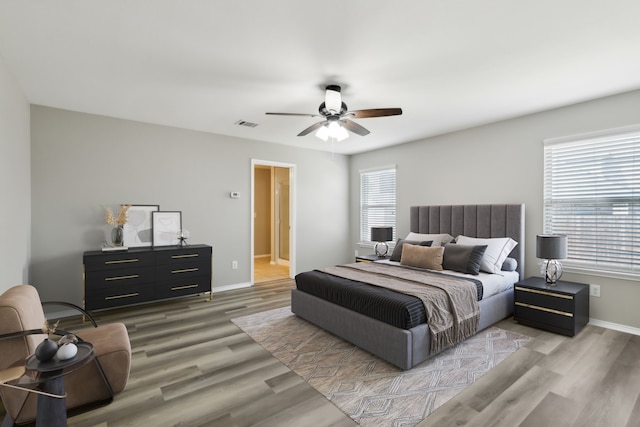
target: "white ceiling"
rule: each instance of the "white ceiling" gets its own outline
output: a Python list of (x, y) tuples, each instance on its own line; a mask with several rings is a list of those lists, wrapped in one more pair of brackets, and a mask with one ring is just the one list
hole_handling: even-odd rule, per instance
[[(640, 1), (636, 0), (483, 0), (397, 0), (326, 0), (319, 2), (292, 0), (74, 0), (0, 0), (0, 53), (31, 103), (83, 112), (341, 153), (354, 153), (415, 140), (460, 129), (640, 88)], [(323, 86), (330, 83), (343, 85), (343, 99), (350, 109), (402, 107), (403, 116), (357, 120), (372, 132), (364, 138), (353, 134), (348, 140), (332, 145), (313, 136), (297, 137), (298, 132), (316, 122), (318, 118), (266, 116), (266, 111), (315, 113), (324, 96)], [(259, 124), (254, 128), (236, 126), (238, 119)]]

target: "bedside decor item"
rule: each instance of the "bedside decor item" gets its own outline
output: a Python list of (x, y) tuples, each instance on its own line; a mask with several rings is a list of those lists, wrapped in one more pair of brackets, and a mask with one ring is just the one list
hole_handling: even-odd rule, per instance
[(118, 247), (123, 246), (124, 242), (123, 237), (123, 227), (127, 221), (127, 212), (131, 205), (120, 205), (117, 215), (114, 215), (112, 208), (108, 206), (105, 209), (105, 220), (106, 224), (112, 225), (116, 226), (111, 230), (111, 242), (114, 247)]
[(541, 266), (541, 273), (545, 279), (546, 285), (554, 286), (562, 275), (563, 271), (561, 263), (557, 260), (567, 258), (567, 235), (537, 235), (536, 240), (536, 257), (544, 260)]
[(174, 246), (179, 244), (180, 240), (180, 233), (182, 229), (181, 218), (181, 211), (162, 211), (160, 212), (152, 212), (153, 242), (153, 246)]
[(387, 241), (391, 241), (393, 238), (393, 227), (371, 227), (371, 242), (377, 242), (375, 246), (375, 254), (379, 257), (383, 257), (387, 255), (389, 247), (388, 246)]
[(153, 238), (152, 231), (152, 212), (156, 212), (160, 210), (159, 205), (135, 205), (131, 204), (126, 214), (126, 222), (123, 227), (123, 233), (124, 245), (130, 247), (147, 247), (152, 245)]
[(73, 342), (68, 342), (58, 347), (54, 357), (57, 360), (67, 360), (72, 358), (78, 353), (78, 347)]

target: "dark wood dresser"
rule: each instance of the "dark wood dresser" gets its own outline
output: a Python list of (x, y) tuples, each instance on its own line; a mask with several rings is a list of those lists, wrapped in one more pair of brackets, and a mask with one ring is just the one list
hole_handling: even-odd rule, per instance
[(589, 321), (589, 288), (587, 284), (563, 281), (558, 281), (555, 286), (548, 286), (543, 278), (531, 277), (514, 284), (514, 320), (527, 325), (570, 336), (576, 335)]
[(116, 252), (88, 251), (83, 254), (84, 309), (91, 310), (111, 308), (203, 293), (212, 291), (212, 247), (207, 245), (190, 245), (183, 247), (174, 246), (135, 248)]

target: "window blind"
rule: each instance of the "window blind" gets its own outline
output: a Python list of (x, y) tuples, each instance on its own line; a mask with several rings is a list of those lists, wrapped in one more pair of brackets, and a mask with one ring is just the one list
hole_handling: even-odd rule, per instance
[(370, 230), (372, 226), (389, 226), (393, 227), (393, 240), (395, 240), (396, 212), (396, 172), (395, 167), (381, 169), (362, 171), (360, 172), (361, 180), (361, 205), (360, 238), (361, 242), (371, 242)]
[(617, 131), (593, 137), (584, 137), (544, 142), (544, 234), (566, 234), (568, 238), (568, 259), (562, 264), (579, 268), (636, 274), (640, 273), (640, 128), (632, 131)]

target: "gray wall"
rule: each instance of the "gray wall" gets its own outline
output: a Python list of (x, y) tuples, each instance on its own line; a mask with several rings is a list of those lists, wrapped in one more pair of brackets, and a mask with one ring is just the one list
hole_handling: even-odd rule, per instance
[(2, 242), (0, 246), (0, 293), (16, 284), (28, 283), (29, 279), (28, 271), (30, 251), (31, 202), (30, 191), (30, 120), (29, 104), (13, 76), (5, 64), (2, 56), (0, 56), (0, 197), (2, 201), (0, 207), (0, 218)]
[[(82, 296), (82, 251), (98, 249), (109, 228), (103, 223), (104, 212), (102, 206), (122, 203), (159, 204), (161, 210), (182, 210), (183, 227), (190, 231), (190, 242), (209, 244), (214, 248), (214, 288), (250, 282), (251, 158), (295, 164), (297, 181), (297, 271), (343, 262), (351, 256), (348, 228), (348, 157), (286, 146), (141, 123), (32, 105), (31, 113), (32, 176), (32, 236), (31, 281), (46, 299), (58, 299), (80, 303)], [(229, 191), (240, 191), (241, 199), (230, 199)], [(239, 270), (231, 270), (231, 260), (239, 260)]]
[[(526, 275), (539, 275), (539, 261), (535, 257), (535, 235), (542, 232), (543, 196), (543, 139), (570, 135), (640, 123), (640, 90), (628, 93), (504, 121), (389, 148), (351, 156), (351, 236), (353, 242), (358, 242), (359, 206), (359, 170), (393, 163), (397, 165), (397, 189), (398, 237), (408, 233), (408, 210), (411, 205), (427, 204), (526, 203)], [(636, 281), (622, 280), (604, 277), (565, 273), (563, 279), (601, 285), (601, 298), (590, 298), (592, 318), (640, 329), (640, 312), (637, 305), (640, 300), (640, 284)], [(363, 253), (368, 249), (355, 247)]]

